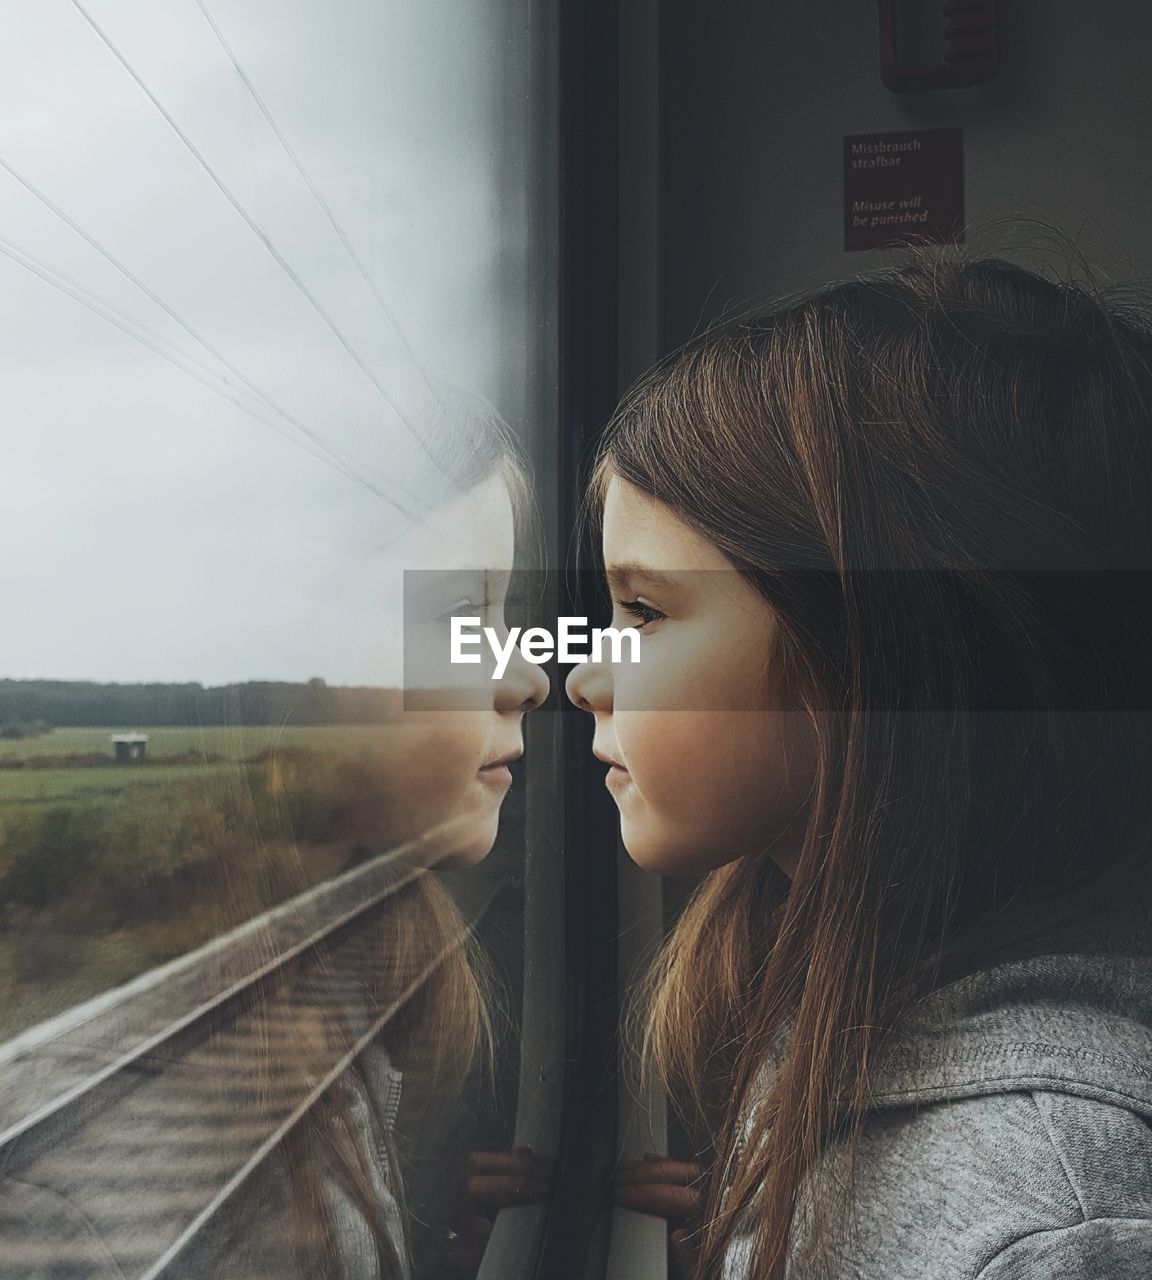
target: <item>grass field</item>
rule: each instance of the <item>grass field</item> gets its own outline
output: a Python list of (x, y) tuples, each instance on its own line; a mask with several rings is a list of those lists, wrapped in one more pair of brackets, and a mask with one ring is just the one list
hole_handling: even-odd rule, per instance
[(0, 770), (0, 812), (5, 804), (22, 805), (56, 803), (82, 804), (90, 801), (120, 796), (129, 791), (134, 795), (159, 788), (167, 789), (201, 779), (235, 765), (183, 765), (169, 767), (135, 768), (128, 766), (101, 768), (50, 769), (11, 771)]
[[(25, 806), (60, 802), (78, 804), (163, 788), (209, 780), (214, 773), (235, 772), (235, 765), (272, 748), (309, 750), (353, 756), (378, 744), (389, 729), (381, 726), (246, 727), (212, 726), (148, 728), (147, 764), (118, 766), (112, 763), (111, 729), (61, 728), (39, 737), (0, 741), (0, 765), (8, 761), (75, 755), (107, 754), (109, 767), (0, 768), (0, 817), (5, 805)], [(188, 756), (204, 755), (204, 764), (188, 760)], [(178, 762), (165, 765), (165, 759), (174, 757)]]
[[(275, 728), (158, 728), (122, 726), (149, 733), (146, 763), (114, 765), (109, 729), (57, 729), (40, 737), (0, 741), (0, 766), (24, 760), (23, 768), (0, 767), (0, 1042), (19, 1030), (190, 950), (241, 922), (370, 857), (433, 831), (457, 801), (453, 773), (461, 761), (438, 721), (428, 724)], [(461, 873), (463, 900), (478, 902), (490, 891), (491, 877), (477, 878), (470, 869)], [(522, 822), (521, 796), (515, 792), (507, 800), (510, 822)]]
[[(112, 728), (59, 728), (39, 737), (0, 740), (0, 1040), (28, 1024), (173, 957), (364, 856), (357, 832), (372, 823), (374, 751), (392, 740), (389, 726), (155, 728), (135, 725)], [(115, 765), (110, 735), (121, 729), (148, 733), (146, 762)], [(91, 763), (93, 756), (107, 756), (107, 766)], [(364, 805), (370, 816), (355, 827)]]

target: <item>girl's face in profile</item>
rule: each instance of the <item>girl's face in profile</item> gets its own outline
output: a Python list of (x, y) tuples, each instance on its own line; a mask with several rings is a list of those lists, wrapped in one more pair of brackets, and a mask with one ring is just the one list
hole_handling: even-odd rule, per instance
[[(428, 861), (439, 866), (466, 865), (484, 859), (495, 841), (501, 805), (511, 781), (506, 764), (494, 763), (523, 753), (522, 717), (546, 699), (550, 684), (540, 667), (527, 662), (516, 648), (501, 679), (492, 679), (492, 663), (452, 668), (448, 675), (461, 681), (457, 688), (431, 688), (426, 707), (405, 710), (382, 738), (379, 753), (371, 766), (389, 846), (423, 838), (428, 843)], [(419, 570), (426, 609), (405, 625), (413, 648), (449, 652), (449, 613), (474, 614), (505, 637), (504, 601), (514, 558), (514, 518), (511, 498), (504, 477), (496, 475), (434, 510), (406, 540), (402, 550), (404, 565)], [(442, 662), (435, 671), (449, 671)]]
[(768, 603), (718, 549), (652, 496), (613, 475), (607, 488), (603, 516), (603, 555), (614, 604), (613, 627), (636, 626), (642, 635), (639, 662), (587, 662), (573, 669), (566, 682), (570, 699), (595, 716), (594, 753), (611, 765), (606, 782), (620, 810), (622, 839), (631, 857), (644, 868), (664, 874), (702, 874), (746, 854), (766, 851), (792, 875), (812, 776), (812, 742), (809, 721), (802, 712), (786, 709), (768, 660), (776, 620)]

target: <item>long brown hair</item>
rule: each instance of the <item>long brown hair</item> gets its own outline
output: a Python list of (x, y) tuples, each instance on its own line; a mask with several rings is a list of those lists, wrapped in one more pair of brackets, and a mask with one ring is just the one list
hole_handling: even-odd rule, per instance
[[(493, 1050), (492, 1009), (495, 978), (452, 897), (431, 872), (404, 885), (374, 926), (365, 946), (374, 958), (360, 996), (366, 1009), (378, 1017), (395, 1010), (380, 1036), (393, 1063), (403, 1069), (409, 1108), (414, 1094), (419, 1098), (417, 1114), (461, 1088), (478, 1058), (490, 1076)], [(396, 1280), (407, 1272), (403, 1255), (409, 1252), (402, 1165), (370, 1076), (355, 1059), (341, 1079), (286, 1138), (283, 1149), (290, 1181), (292, 1217), (289, 1229), (300, 1274), (322, 1280), (345, 1275), (344, 1257), (351, 1243), (342, 1237), (343, 1224), (333, 1211), (331, 1188), (336, 1186), (366, 1224), (375, 1254), (375, 1273), (383, 1280)], [(341, 1010), (326, 1008), (321, 997), (310, 1006), (318, 1012), (296, 1025), (293, 1061), (304, 1068), (327, 1064), (350, 1051), (360, 1027), (342, 1027)], [(386, 1180), (400, 1210), (403, 1239), (394, 1239), (379, 1199), (369, 1161), (372, 1148), (384, 1155)], [(358, 1113), (351, 1090), (358, 1090), (365, 1106)], [(361, 1131), (365, 1116), (371, 1132)]]
[[(1057, 283), (1003, 260), (917, 250), (907, 262), (717, 326), (662, 363), (627, 395), (602, 440), (588, 499), (594, 523), (612, 474), (653, 495), (719, 548), (760, 590), (779, 620), (772, 659), (813, 727), (818, 759), (797, 870), (791, 882), (766, 854), (745, 856), (707, 875), (665, 943), (648, 988), (643, 1057), (713, 1144), (706, 1219), (698, 1238), (699, 1276), (713, 1278), (742, 1222), (752, 1222), (754, 1280), (783, 1278), (810, 1178), (822, 1156), (854, 1156), (874, 1067), (893, 1029), (917, 997), (993, 961), (1067, 945), (1071, 929), (1118, 885), (1147, 883), (1152, 817), (1147, 781), (1152, 745), (1145, 699), (1152, 631), (1130, 595), (1152, 558), (1152, 326), (1142, 305), (1084, 284)], [(816, 1205), (809, 1259), (818, 1275), (833, 1205)]]

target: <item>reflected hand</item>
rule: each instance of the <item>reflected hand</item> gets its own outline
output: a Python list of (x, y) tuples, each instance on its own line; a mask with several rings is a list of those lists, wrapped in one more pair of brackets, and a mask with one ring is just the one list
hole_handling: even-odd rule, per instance
[(697, 1223), (703, 1208), (703, 1169), (695, 1162), (675, 1160), (649, 1152), (641, 1160), (622, 1162), (618, 1165), (614, 1186), (614, 1202), (619, 1207), (666, 1218), (673, 1229), (670, 1236), (670, 1260), (672, 1280), (691, 1280), (695, 1272), (692, 1229)]
[(550, 1163), (523, 1146), (507, 1152), (473, 1152), (466, 1158), (464, 1178), (453, 1216), (452, 1231), (445, 1253), (445, 1280), (472, 1280), (478, 1270), (496, 1214), (504, 1208), (543, 1202), (547, 1198), (551, 1175)]

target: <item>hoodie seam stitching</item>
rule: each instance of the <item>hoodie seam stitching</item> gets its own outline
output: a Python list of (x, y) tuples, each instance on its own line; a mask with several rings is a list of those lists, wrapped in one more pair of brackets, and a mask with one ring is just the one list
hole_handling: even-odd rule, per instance
[[(1084, 1083), (1057, 1076), (1022, 1072), (1004, 1075), (983, 1077), (962, 1082), (946, 1081), (936, 1085), (925, 1084), (908, 1088), (873, 1093), (872, 1098), (877, 1101), (893, 1101), (908, 1105), (917, 1102), (945, 1101), (953, 1098), (986, 1096), (988, 1086), (1015, 1084), (1014, 1092), (1031, 1092), (1034, 1088), (1047, 1092), (1069, 1092), (1067, 1085)], [(1137, 1110), (1147, 1106), (1147, 1101), (1116, 1086), (1092, 1085), (1101, 1093), (1105, 1093), (1132, 1105), (1124, 1109)], [(982, 1091), (971, 1094), (956, 1092), (962, 1088)], [(942, 1091), (943, 1097), (935, 1100), (929, 1095)]]
[[(908, 1053), (919, 1067), (942, 1063), (976, 1060), (1004, 1053), (1019, 1055), (1026, 1053), (1045, 1054), (1057, 1057), (1082, 1060), (1089, 1059), (1129, 1070), (1142, 1078), (1152, 1079), (1152, 1074), (1135, 1059), (1122, 1054), (1114, 1054), (1082, 1046), (1076, 1048), (1042, 1041), (998, 1040), (962, 1049), (912, 1050)], [(905, 1056), (896, 1051), (894, 1058)]]
[(1036, 1099), (1036, 1091), (1029, 1091), (1028, 1096), (1032, 1103), (1040, 1122), (1043, 1131), (1055, 1155), (1081, 1214), (1081, 1225), (1089, 1220), (1088, 1212), (1063, 1150), (1057, 1140), (1051, 1121)]

